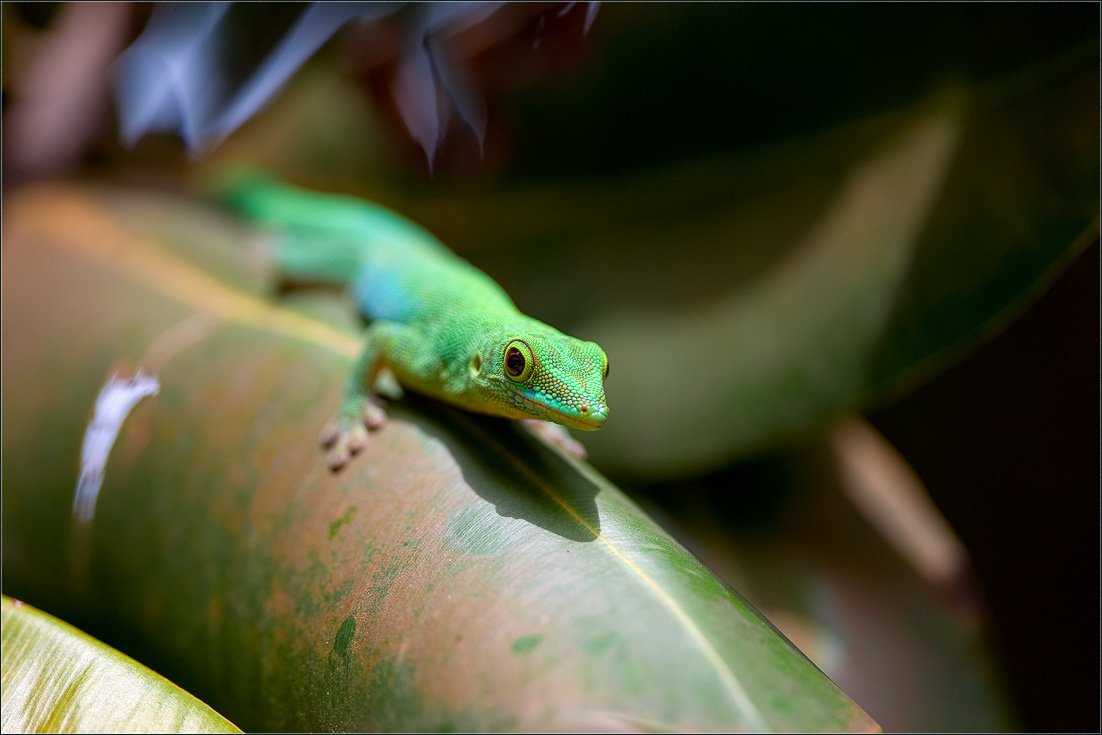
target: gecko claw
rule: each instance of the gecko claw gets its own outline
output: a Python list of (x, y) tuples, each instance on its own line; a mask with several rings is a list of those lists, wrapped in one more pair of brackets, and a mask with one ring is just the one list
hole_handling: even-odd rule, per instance
[(322, 447), (329, 450), (327, 454), (327, 464), (332, 471), (338, 471), (348, 464), (352, 458), (367, 446), (369, 438), (368, 432), (376, 430), (385, 423), (385, 413), (381, 401), (364, 397), (358, 397), (348, 400), (343, 404), (336, 418), (325, 426), (320, 435), (319, 442)]

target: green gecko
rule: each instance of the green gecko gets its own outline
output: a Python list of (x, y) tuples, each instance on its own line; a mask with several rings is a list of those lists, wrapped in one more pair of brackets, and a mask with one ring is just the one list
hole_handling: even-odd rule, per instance
[(519, 311), (504, 290), (487, 275), (453, 253), (425, 229), (390, 210), (362, 200), (290, 187), (254, 173), (225, 178), (219, 188), (221, 199), (240, 214), (273, 234), (276, 266), (286, 278), (303, 282), (347, 285), (362, 313), (369, 321), (362, 350), (347, 382), (343, 399), (332, 422), (321, 433), (330, 469), (339, 470), (367, 445), (369, 432), (383, 426), (385, 415), (375, 389), (380, 370), (388, 368), (402, 386), (474, 412), (511, 418), (538, 419), (581, 430), (599, 430), (609, 416), (603, 381), (608, 377), (608, 357), (596, 343), (573, 338)]

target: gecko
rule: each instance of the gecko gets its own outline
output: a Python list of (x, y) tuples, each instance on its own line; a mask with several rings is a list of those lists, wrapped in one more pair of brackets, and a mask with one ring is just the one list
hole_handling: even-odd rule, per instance
[[(341, 403), (319, 437), (330, 469), (338, 472), (369, 444), (369, 432), (382, 428), (386, 413), (376, 391), (381, 371), (388, 368), (401, 386), (473, 412), (509, 418), (548, 422), (585, 431), (601, 429), (609, 415), (604, 386), (609, 372), (607, 355), (596, 342), (574, 338), (520, 311), (502, 287), (416, 223), (382, 206), (354, 197), (297, 188), (253, 171), (222, 175), (214, 186), (219, 199), (236, 213), (267, 233), (277, 271), (288, 280), (346, 287), (367, 323), (362, 349), (348, 377)], [(580, 445), (564, 435), (565, 448), (584, 455)]]

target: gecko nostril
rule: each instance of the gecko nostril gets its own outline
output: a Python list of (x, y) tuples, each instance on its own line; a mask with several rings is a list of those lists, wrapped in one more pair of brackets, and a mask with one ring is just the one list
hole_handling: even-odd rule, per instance
[(579, 410), (583, 413), (587, 413), (589, 408), (588, 404), (582, 404), (579, 408)]

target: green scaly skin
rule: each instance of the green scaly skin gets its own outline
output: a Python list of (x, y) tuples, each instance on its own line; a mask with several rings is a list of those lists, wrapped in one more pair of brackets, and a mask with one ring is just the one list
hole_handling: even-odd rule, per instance
[(608, 417), (604, 386), (609, 360), (598, 344), (573, 338), (519, 311), (504, 291), (489, 277), (454, 254), (423, 228), (387, 209), (361, 200), (293, 188), (250, 173), (223, 180), (218, 186), (224, 202), (274, 235), (276, 264), (288, 279), (348, 285), (369, 325), (363, 351), (356, 362), (334, 421), (322, 432), (331, 469), (340, 469), (367, 444), (368, 430), (380, 427), (385, 417), (374, 392), (378, 371), (387, 366), (403, 386), (472, 411), (511, 418), (539, 419), (582, 430), (598, 430)]

